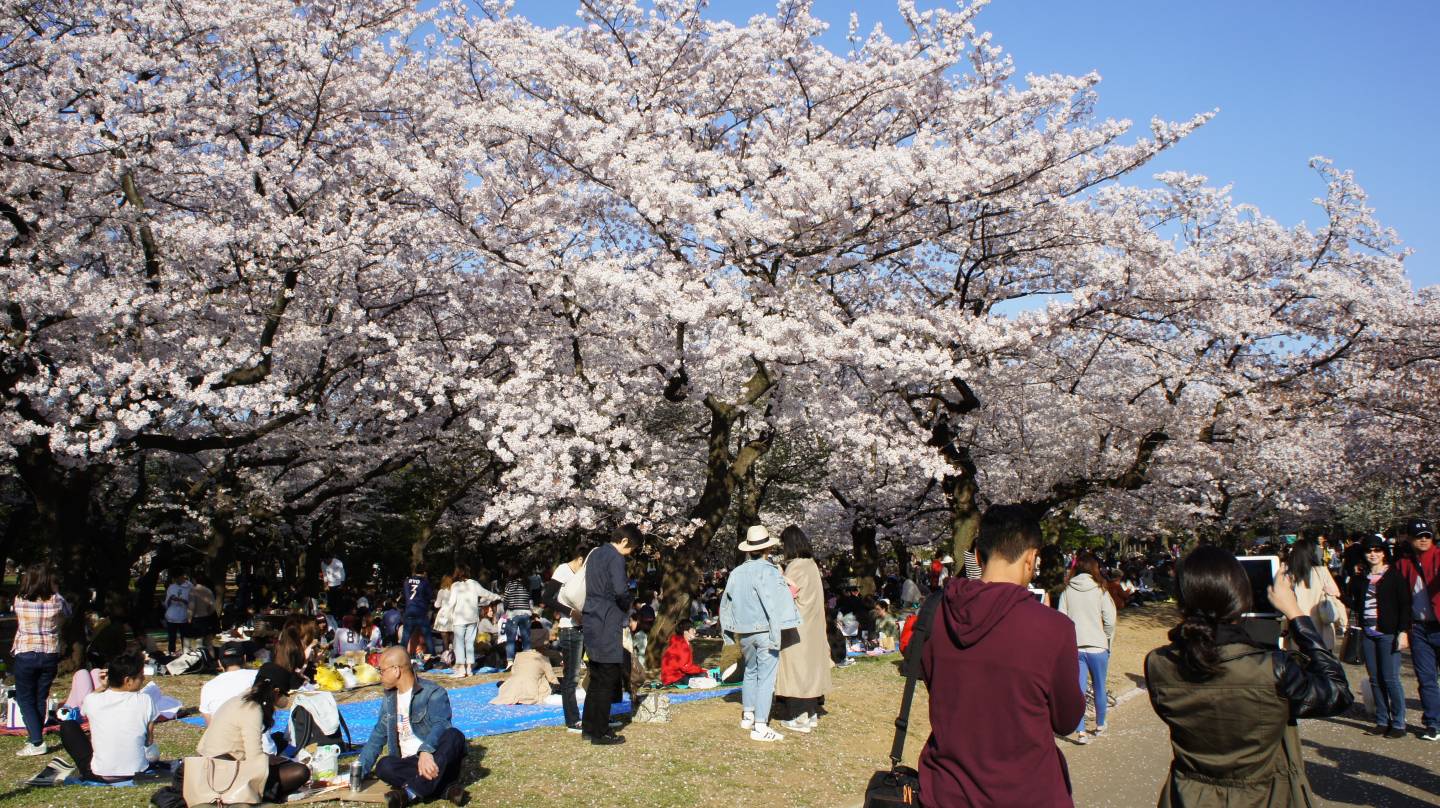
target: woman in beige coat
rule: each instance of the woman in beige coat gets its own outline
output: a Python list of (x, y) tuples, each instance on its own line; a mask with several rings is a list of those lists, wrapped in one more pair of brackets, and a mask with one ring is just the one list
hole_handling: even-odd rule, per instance
[[(1299, 608), (1310, 617), (1319, 631), (1324, 647), (1333, 653), (1336, 648), (1337, 634), (1343, 638), (1348, 621), (1339, 587), (1321, 560), (1319, 549), (1313, 540), (1306, 538), (1297, 540), (1290, 548), (1286, 556), (1283, 574), (1289, 577), (1294, 588)], [(1333, 607), (1332, 615), (1323, 614), (1328, 595)], [(1299, 650), (1287, 637), (1286, 650)], [(1334, 621), (1325, 618), (1334, 616)]]
[(814, 558), (809, 539), (799, 527), (791, 525), (781, 535), (783, 550), (788, 561), (784, 575), (793, 588), (801, 620), (798, 630), (799, 642), (792, 643), (782, 642), (775, 694), (786, 698), (790, 708), (791, 719), (781, 724), (790, 730), (806, 734), (818, 726), (819, 699), (830, 690), (832, 663), (827, 639), (822, 576)]
[(552, 686), (559, 683), (549, 659), (545, 657), (540, 649), (534, 648), (516, 654), (510, 675), (501, 686), (497, 695), (491, 700), (491, 704), (542, 704), (552, 691)]

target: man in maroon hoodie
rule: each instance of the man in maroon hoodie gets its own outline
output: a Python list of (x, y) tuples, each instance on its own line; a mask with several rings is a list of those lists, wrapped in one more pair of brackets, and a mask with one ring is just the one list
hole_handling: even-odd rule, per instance
[(983, 567), (981, 579), (949, 578), (936, 625), (923, 652), (923, 675), (929, 691), (932, 732), (920, 756), (921, 799), (926, 806), (949, 808), (968, 806), (1073, 806), (1068, 771), (1053, 736), (1072, 732), (1083, 714), (1086, 701), (1079, 687), (1076, 637), (1072, 621), (1034, 599), (1027, 587), (1033, 578), (1043, 540), (1036, 515), (1022, 506), (995, 506), (985, 512), (976, 542)]
[(1440, 548), (1436, 547), (1434, 532), (1426, 520), (1411, 520), (1407, 526), (1410, 544), (1409, 550), (1394, 566), (1404, 578), (1408, 589), (1412, 594), (1412, 608), (1409, 632), (1412, 665), (1418, 681), (1423, 711), (1422, 715), (1424, 726), (1419, 736), (1423, 740), (1440, 741), (1440, 684), (1437, 680), (1437, 659), (1440, 655), (1440, 586)]

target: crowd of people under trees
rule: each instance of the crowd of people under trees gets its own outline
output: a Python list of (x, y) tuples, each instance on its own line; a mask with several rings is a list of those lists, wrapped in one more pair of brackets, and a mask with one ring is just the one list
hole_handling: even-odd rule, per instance
[[(1428, 521), (1412, 519), (1394, 540), (1373, 533), (1333, 542), (1315, 532), (1249, 548), (1252, 554), (1284, 557), (1263, 604), (1232, 552), (1205, 543), (1178, 558), (1174, 547), (1124, 555), (1103, 547), (1069, 552), (1043, 542), (1033, 510), (999, 505), (987, 511), (974, 549), (858, 581), (844, 557), (818, 560), (805, 532), (793, 524), (776, 536), (757, 524), (746, 532), (737, 567), (707, 571), (702, 587), (689, 595), (691, 617), (653, 640), (657, 580), (642, 531), (629, 524), (534, 571), (513, 564), (482, 584), (463, 562), (434, 581), (422, 564), (389, 591), (349, 578), (339, 557), (324, 561), (322, 596), (289, 606), (241, 597), (239, 590), (173, 569), (163, 589), (142, 596), (159, 598), (164, 632), (105, 615), (72, 613), (60, 578), (44, 563), (25, 568), (14, 596), (13, 694), (29, 736), (19, 755), (45, 755), (44, 727), (55, 722), (69, 761), (56, 757), (39, 778), (112, 782), (167, 774), (176, 780), (155, 799), (191, 799), (184, 772), (159, 759), (151, 732), (165, 699), (150, 681), (163, 673), (211, 673), (197, 707), (206, 724), (196, 756), (241, 761), (255, 800), (280, 800), (307, 785), (314, 739), (348, 743), (333, 729), (335, 667), (384, 687), (382, 714), (358, 754), (360, 772), (386, 782), (391, 807), (443, 797), (459, 804), (468, 796), (460, 777), (468, 740), (450, 722), (450, 703), (440, 678), (504, 673), (496, 704), (541, 704), (557, 695), (567, 728), (595, 746), (625, 743), (611, 707), (645, 688), (741, 686), (741, 728), (757, 743), (818, 730), (834, 667), (852, 664), (854, 655), (902, 651), (931, 688), (931, 737), (921, 756), (919, 783), (927, 805), (1067, 804), (1070, 796), (1055, 735), (1086, 745), (1105, 736), (1109, 703), (1105, 682), (1120, 609), (1177, 598), (1183, 620), (1147, 659), (1145, 672), (1153, 708), (1171, 728), (1176, 758), (1161, 794), (1161, 805), (1221, 805), (1235, 790), (1260, 793), (1256, 805), (1309, 805), (1295, 718), (1337, 714), (1354, 701), (1336, 654), (1361, 657), (1368, 668), (1377, 737), (1404, 738), (1408, 726), (1398, 668), (1408, 647), (1424, 705), (1420, 739), (1440, 741), (1440, 688), (1436, 672), (1440, 559)], [(1246, 692), (1255, 720), (1216, 723), (1210, 681)], [(727, 669), (701, 666), (694, 644), (703, 635), (738, 644), (738, 660)], [(47, 698), (63, 663), (71, 685), (62, 703)], [(274, 733), (275, 711), (292, 707), (288, 731)], [(1007, 727), (1006, 743), (986, 742), (986, 727)], [(658, 665), (646, 665), (651, 642), (663, 648)]]

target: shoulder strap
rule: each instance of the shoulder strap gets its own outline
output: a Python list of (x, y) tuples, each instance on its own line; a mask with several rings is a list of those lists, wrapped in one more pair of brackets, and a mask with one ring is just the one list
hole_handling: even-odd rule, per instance
[(943, 597), (943, 590), (937, 590), (930, 595), (922, 605), (913, 628), (910, 643), (901, 662), (907, 676), (899, 712), (895, 721), (896, 730), (890, 753), (892, 767), (898, 767), (901, 762), (916, 684), (921, 668), (921, 662), (924, 645), (930, 635), (935, 614)]

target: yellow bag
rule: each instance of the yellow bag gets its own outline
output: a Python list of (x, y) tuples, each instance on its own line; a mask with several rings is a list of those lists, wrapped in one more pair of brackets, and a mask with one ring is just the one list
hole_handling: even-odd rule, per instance
[(344, 682), (342, 678), (336, 670), (328, 666), (318, 666), (315, 675), (315, 683), (320, 689), (333, 692), (344, 690)]
[(356, 678), (360, 684), (365, 685), (374, 684), (379, 682), (381, 678), (379, 670), (372, 665), (363, 662), (355, 666), (354, 671)]

